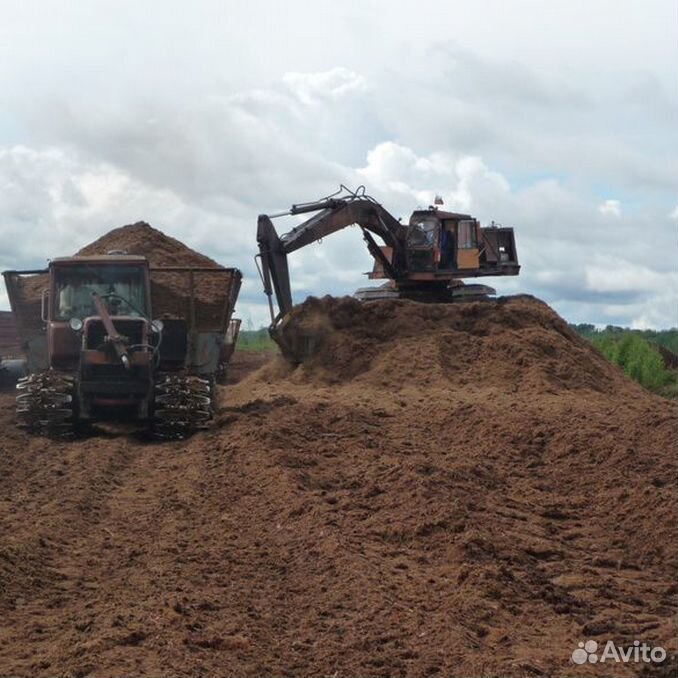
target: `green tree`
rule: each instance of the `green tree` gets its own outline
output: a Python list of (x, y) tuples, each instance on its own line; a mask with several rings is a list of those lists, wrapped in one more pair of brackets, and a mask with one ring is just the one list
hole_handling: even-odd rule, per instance
[(628, 376), (650, 390), (659, 390), (676, 381), (675, 376), (665, 368), (663, 360), (659, 353), (654, 349), (650, 342), (638, 333), (627, 331), (623, 333), (602, 331), (591, 338), (592, 342), (608, 360), (620, 366)]

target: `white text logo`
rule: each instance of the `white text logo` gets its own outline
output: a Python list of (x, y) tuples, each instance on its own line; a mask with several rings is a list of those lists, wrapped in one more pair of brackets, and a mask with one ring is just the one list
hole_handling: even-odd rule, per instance
[(592, 664), (609, 662), (626, 663), (632, 662), (641, 663), (662, 663), (666, 658), (667, 654), (665, 649), (659, 646), (653, 647), (637, 640), (630, 646), (626, 647), (618, 646), (609, 639), (601, 651), (598, 642), (592, 640), (578, 643), (578, 648), (573, 651), (571, 657), (574, 663), (580, 665), (588, 663)]

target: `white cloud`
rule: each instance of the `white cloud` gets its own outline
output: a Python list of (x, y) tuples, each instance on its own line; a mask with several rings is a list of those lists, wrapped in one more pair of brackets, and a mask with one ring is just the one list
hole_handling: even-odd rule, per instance
[(612, 199), (608, 199), (601, 203), (598, 207), (598, 211), (602, 214), (608, 216), (617, 217), (621, 216), (621, 204), (619, 200)]
[(604, 256), (597, 254), (592, 257), (593, 261), (585, 266), (585, 276), (586, 288), (596, 293), (636, 291), (647, 293), (673, 288), (678, 289), (678, 272), (660, 273), (638, 263), (612, 256)]
[(353, 94), (358, 94), (367, 90), (367, 82), (364, 77), (342, 67), (337, 67), (325, 72), (315, 73), (298, 73), (292, 72), (284, 74), (282, 80), (303, 104), (312, 104), (325, 99), (338, 99)]
[(420, 157), (410, 148), (391, 142), (386, 142), (378, 145), (367, 153), (367, 166), (358, 169), (358, 174), (390, 205), (395, 204), (411, 211), (415, 206), (427, 206), (433, 204), (436, 195), (442, 196), (447, 207), (453, 210), (468, 211), (474, 209), (474, 196), (482, 194), (487, 201), (491, 196), (506, 195), (509, 190), (509, 184), (501, 174), (491, 171), (479, 157), (439, 152)]
[[(469, 211), (486, 223), (492, 218), (515, 227), (523, 274), (516, 280), (495, 280), (499, 292), (532, 292), (548, 300), (573, 320), (664, 325), (671, 321), (667, 304), (674, 302), (678, 282), (674, 266), (662, 271), (652, 268), (657, 255), (652, 231), (660, 222), (647, 215), (643, 226), (648, 248), (638, 247), (629, 253), (627, 232), (636, 232), (640, 221), (619, 216), (613, 239), (596, 202), (586, 202), (555, 179), (539, 180), (521, 189), (512, 189), (507, 179), (476, 156), (438, 152), (426, 155), (394, 142), (383, 142), (368, 151), (365, 165), (356, 168), (336, 166), (336, 176), (364, 182), (380, 201), (397, 216), (407, 218), (413, 209), (430, 204), (437, 193), (443, 196), (447, 208)], [(266, 307), (252, 262), (258, 193), (255, 189), (242, 197), (227, 184), (220, 193), (194, 194), (179, 184), (176, 188), (155, 186), (133, 175), (133, 169), (87, 159), (76, 151), (59, 149), (36, 150), (21, 146), (0, 150), (0, 181), (8, 198), (2, 205), (3, 235), (7, 240), (0, 259), (2, 266), (37, 265), (52, 255), (70, 253), (110, 228), (142, 218), (229, 265), (240, 266), (247, 274), (238, 311), (258, 324), (266, 323)], [(293, 287), (297, 300), (308, 294), (349, 293), (365, 282), (361, 275), (373, 265), (357, 229), (348, 229), (290, 256)], [(269, 204), (270, 211), (320, 195), (296, 192), (291, 178), (286, 203)], [(279, 231), (288, 230), (298, 218), (278, 221)], [(317, 184), (331, 188), (333, 176)], [(247, 148), (246, 135), (236, 135)], [(33, 238), (20, 237), (30, 228)]]

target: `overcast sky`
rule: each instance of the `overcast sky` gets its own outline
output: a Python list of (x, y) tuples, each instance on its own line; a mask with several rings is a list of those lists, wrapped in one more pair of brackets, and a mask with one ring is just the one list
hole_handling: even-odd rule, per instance
[[(569, 321), (661, 328), (678, 325), (678, 186), (677, 148), (678, 4), (673, 0), (452, 0), (315, 2), (230, 1), (0, 1), (0, 269), (42, 266), (48, 257), (69, 254), (114, 227), (143, 219), (246, 275), (237, 313), (257, 326), (267, 322), (265, 300), (253, 263), (257, 214), (331, 194), (340, 184), (363, 185), (393, 213), (405, 217), (441, 193), (447, 208), (469, 211), (482, 221), (515, 226), (522, 275), (493, 282), (500, 293), (530, 292), (550, 303)], [(350, 293), (363, 284), (372, 263), (358, 230), (352, 227), (290, 257), (296, 302), (309, 294)], [(8, 308), (3, 290), (0, 307)]]

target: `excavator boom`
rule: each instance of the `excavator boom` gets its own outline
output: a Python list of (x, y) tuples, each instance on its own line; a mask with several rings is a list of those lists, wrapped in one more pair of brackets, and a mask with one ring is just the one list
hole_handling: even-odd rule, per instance
[[(398, 276), (398, 270), (386, 257), (370, 233), (377, 235), (396, 252), (401, 250), (408, 230), (377, 202), (361, 193), (350, 193), (347, 197), (329, 198), (316, 202), (293, 205), (289, 211), (270, 216), (261, 214), (258, 219), (257, 239), (260, 251), (261, 271), (265, 292), (269, 298), (269, 304), (272, 309), (272, 295), (275, 291), (280, 316), (284, 316), (292, 307), (292, 300), (287, 255), (303, 247), (353, 224), (359, 225), (363, 231), (370, 252), (389, 272), (394, 278)], [(318, 212), (283, 236), (278, 236), (271, 218), (287, 215), (297, 215), (311, 212)], [(275, 323), (275, 315), (272, 310), (272, 321)]]

